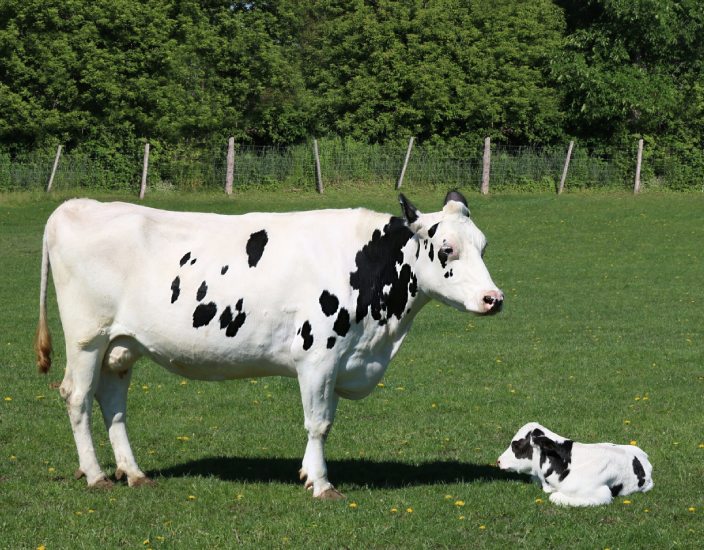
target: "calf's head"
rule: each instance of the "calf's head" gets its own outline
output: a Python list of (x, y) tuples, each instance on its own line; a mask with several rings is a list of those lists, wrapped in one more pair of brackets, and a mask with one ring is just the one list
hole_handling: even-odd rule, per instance
[(486, 238), (471, 220), (466, 200), (459, 192), (451, 191), (446, 197), (442, 211), (424, 215), (401, 194), (399, 198), (406, 223), (418, 238), (418, 249), (416, 255), (415, 271), (420, 289), (428, 296), (462, 311), (469, 311), (479, 315), (492, 315), (501, 311), (503, 304), (503, 294), (493, 282), (483, 261), (483, 256), (486, 249)]
[(543, 437), (548, 430), (547, 430), (537, 423), (533, 422), (525, 425), (520, 429), (514, 437), (508, 449), (501, 455), (497, 461), (498, 466), (502, 469), (513, 471), (520, 473), (532, 473), (533, 469), (533, 460), (534, 446), (533, 437)]

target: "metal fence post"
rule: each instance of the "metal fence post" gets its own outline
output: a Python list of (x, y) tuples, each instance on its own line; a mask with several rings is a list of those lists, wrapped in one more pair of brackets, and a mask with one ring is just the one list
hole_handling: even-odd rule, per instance
[(232, 195), (233, 182), (234, 160), (234, 138), (230, 137), (228, 143), (227, 163), (226, 174), (226, 180), (225, 191), (228, 195)]
[(50, 192), (55, 175), (57, 169), (62, 148), (62, 145), (59, 145), (58, 147), (56, 156), (51, 175), (47, 187), (46, 192)]
[(634, 189), (634, 193), (640, 192), (640, 178), (642, 158), (643, 144), (643, 139), (639, 139), (638, 149), (637, 160), (635, 180)]
[(570, 141), (567, 155), (562, 176), (557, 194), (559, 195), (562, 193), (568, 170), (570, 160), (572, 152), (574, 142)]
[(317, 189), (320, 194), (323, 194), (323, 185), (321, 172), (321, 168), (319, 156), (317, 140), (314, 140), (314, 149), (316, 162), (317, 172), (318, 184)]
[(490, 150), (490, 138), (487, 137), (485, 140), (485, 145), (483, 159), (483, 167), (482, 178), (481, 193), (485, 195), (488, 194), (489, 187), (491, 155)]
[(397, 190), (401, 188), (406, 169), (408, 164), (413, 144), (415, 138), (411, 136), (407, 152), (401, 173), (399, 180), (396, 187)]
[(143, 167), (143, 171), (140, 192), (139, 198), (142, 199), (144, 198), (147, 180), (148, 166), (149, 152), (150, 146), (148, 142), (145, 146), (144, 160)]

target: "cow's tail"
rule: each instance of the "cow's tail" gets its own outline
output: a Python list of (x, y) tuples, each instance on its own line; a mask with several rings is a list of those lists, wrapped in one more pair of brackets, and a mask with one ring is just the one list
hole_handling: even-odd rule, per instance
[(37, 354), (37, 361), (40, 374), (45, 374), (49, 372), (51, 365), (51, 357), (52, 349), (51, 336), (47, 322), (47, 292), (50, 264), (46, 230), (43, 239), (41, 277), (40, 300), (40, 311), (39, 320), (35, 336), (33, 342), (33, 347)]

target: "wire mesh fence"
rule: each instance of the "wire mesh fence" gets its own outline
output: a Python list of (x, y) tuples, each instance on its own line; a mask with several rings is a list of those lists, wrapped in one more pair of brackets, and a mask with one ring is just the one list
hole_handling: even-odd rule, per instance
[[(233, 187), (236, 191), (254, 188), (287, 188), (314, 189), (316, 184), (316, 167), (312, 144), (288, 147), (260, 147), (243, 145), (236, 147), (233, 175)], [(405, 148), (364, 144), (337, 139), (319, 141), (320, 162), (324, 185), (372, 184), (393, 185), (399, 180), (406, 153)], [(138, 153), (92, 155), (73, 151), (61, 155), (52, 189), (97, 190), (138, 193), (141, 181), (143, 155)], [(492, 190), (555, 189), (560, 181), (568, 147), (519, 147), (491, 144), (490, 186)], [(404, 188), (437, 187), (479, 190), (481, 184), (484, 147), (451, 148), (416, 146), (412, 151), (403, 182)], [(220, 150), (198, 150), (187, 153), (172, 154), (153, 148), (150, 154), (147, 178), (147, 191), (170, 191), (208, 189), (224, 189), (227, 169), (227, 146)], [(564, 188), (617, 187), (632, 188), (635, 177), (637, 148), (593, 148), (576, 146), (573, 150)], [(693, 149), (685, 151), (645, 146), (641, 171), (641, 186), (647, 188), (692, 189), (704, 190), (704, 151)], [(0, 191), (45, 189), (55, 160), (54, 155), (28, 154), (22, 155), (0, 154)]]

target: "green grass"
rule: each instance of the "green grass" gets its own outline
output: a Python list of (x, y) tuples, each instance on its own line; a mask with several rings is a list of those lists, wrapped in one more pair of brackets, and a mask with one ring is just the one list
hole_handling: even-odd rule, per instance
[[(488, 237), (487, 266), (507, 298), (503, 314), (484, 320), (432, 303), (420, 313), (403, 347), (388, 369), (383, 386), (361, 402), (341, 401), (327, 448), (330, 479), (348, 498), (338, 502), (315, 502), (296, 477), (306, 442), (297, 381), (271, 378), (222, 383), (186, 382), (143, 359), (136, 367), (128, 403), (130, 440), (140, 466), (160, 484), (157, 488), (91, 490), (72, 476), (78, 464), (66, 408), (50, 382), (61, 381), (66, 354), (52, 287), (49, 316), (57, 354), (49, 376), (38, 376), (31, 345), (38, 314), (41, 236), (45, 221), (60, 201), (40, 195), (4, 195), (0, 203), (0, 548), (153, 548), (427, 548), (697, 548), (704, 539), (703, 322), (704, 199), (701, 195), (594, 193), (582, 195), (469, 195), (473, 219)], [(519, 427), (536, 420), (560, 434), (585, 443), (634, 441), (651, 456), (655, 486), (649, 493), (617, 497), (609, 507), (564, 509), (552, 505), (536, 484), (492, 466)], [(283, 210), (357, 206), (398, 213), (393, 190), (330, 190), (323, 197), (305, 193), (251, 193), (228, 198), (214, 195), (171, 195), (150, 197), (144, 204), (167, 209), (240, 213), (252, 210)], [(93, 433), (101, 464), (111, 476), (116, 466), (97, 406)], [(413, 191), (409, 198), (423, 211), (437, 211), (444, 193)]]

